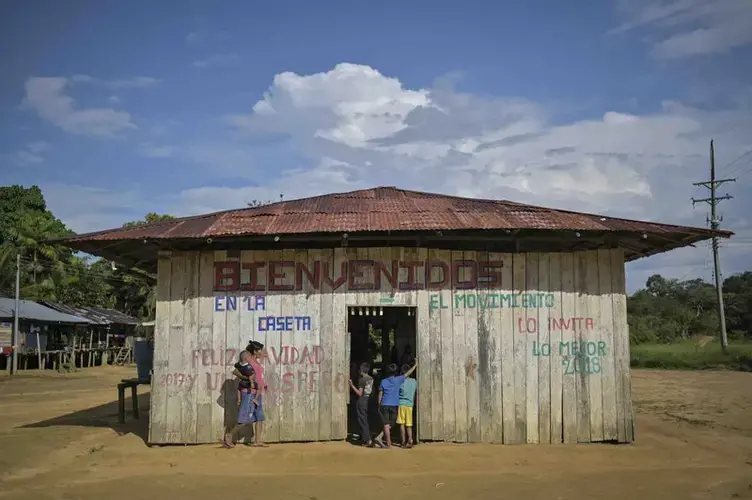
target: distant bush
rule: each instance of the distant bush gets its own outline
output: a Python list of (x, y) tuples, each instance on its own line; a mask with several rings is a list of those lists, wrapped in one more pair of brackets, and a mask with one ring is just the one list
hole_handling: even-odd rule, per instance
[(694, 339), (671, 344), (640, 344), (631, 346), (631, 366), (642, 368), (686, 370), (722, 369), (752, 372), (752, 343), (748, 342), (730, 343), (726, 354), (722, 353), (720, 344), (716, 341), (704, 343)]

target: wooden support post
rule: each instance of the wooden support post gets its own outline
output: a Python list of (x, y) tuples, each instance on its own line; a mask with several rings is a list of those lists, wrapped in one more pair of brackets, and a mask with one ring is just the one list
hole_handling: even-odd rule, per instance
[(41, 348), (39, 331), (37, 329), (36, 334), (37, 351), (38, 361), (38, 370), (43, 370), (44, 368), (43, 364), (42, 363), (42, 353)]

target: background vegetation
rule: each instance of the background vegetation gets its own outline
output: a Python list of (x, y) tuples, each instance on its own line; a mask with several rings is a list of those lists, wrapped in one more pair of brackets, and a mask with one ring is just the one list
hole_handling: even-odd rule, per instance
[[(16, 253), (22, 256), (21, 293), (23, 299), (55, 301), (73, 306), (95, 306), (113, 308), (142, 319), (152, 319), (154, 312), (154, 288), (148, 280), (128, 273), (106, 261), (76, 254), (72, 251), (46, 240), (73, 234), (48, 208), (39, 187), (0, 186), (0, 295), (14, 297)], [(752, 370), (752, 272), (745, 272), (725, 278), (723, 287), (727, 324), (731, 346), (727, 355), (722, 355), (718, 341), (718, 324), (716, 295), (713, 285), (698, 279), (683, 281), (667, 279), (659, 275), (650, 276), (644, 288), (628, 297), (628, 317), (632, 347), (632, 362), (634, 366), (665, 368), (697, 369), (724, 366), (734, 369)], [(143, 220), (128, 222), (124, 226), (143, 224), (171, 218), (168, 214), (148, 213)], [(249, 206), (258, 206), (268, 202), (252, 201)]]

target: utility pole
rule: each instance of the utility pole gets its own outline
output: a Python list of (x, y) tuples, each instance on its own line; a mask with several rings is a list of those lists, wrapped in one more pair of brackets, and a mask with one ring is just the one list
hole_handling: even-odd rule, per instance
[(15, 299), (14, 318), (14, 325), (12, 339), (12, 354), (11, 375), (15, 374), (18, 369), (18, 357), (19, 337), (20, 339), (19, 330), (20, 300), (20, 254), (17, 254), (16, 265)]
[[(717, 216), (716, 209), (717, 204), (721, 201), (731, 199), (731, 195), (720, 196), (716, 196), (716, 188), (725, 183), (730, 182), (735, 182), (735, 178), (717, 179), (715, 177), (714, 141), (710, 140), (710, 181), (693, 183), (693, 185), (704, 187), (710, 190), (710, 197), (701, 199), (692, 199), (693, 205), (697, 203), (705, 202), (709, 204), (711, 208), (710, 225), (713, 230), (719, 230), (720, 220)], [(712, 247), (714, 262), (715, 285), (716, 287), (721, 337), (721, 344), (723, 352), (726, 353), (728, 344), (724, 308), (722, 286), (722, 279), (720, 267), (718, 237), (712, 237)]]

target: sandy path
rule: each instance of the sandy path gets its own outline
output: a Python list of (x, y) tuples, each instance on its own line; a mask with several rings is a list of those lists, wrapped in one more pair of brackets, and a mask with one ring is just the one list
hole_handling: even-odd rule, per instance
[[(568, 499), (657, 499), (752, 498), (752, 374), (723, 372), (678, 372), (636, 371), (632, 379), (637, 417), (637, 443), (633, 445), (513, 446), (426, 444), (411, 450), (367, 450), (340, 443), (277, 445), (264, 450), (241, 447), (229, 451), (213, 446), (147, 448), (144, 443), (146, 419), (117, 426), (114, 383), (123, 376), (132, 376), (133, 369), (100, 368), (63, 376), (48, 374), (0, 380), (0, 499), (151, 499), (177, 494), (183, 500), (243, 494), (271, 499), (334, 500), (357, 497), (361, 499), (459, 498)], [(142, 396), (142, 408), (148, 408), (148, 397)]]

